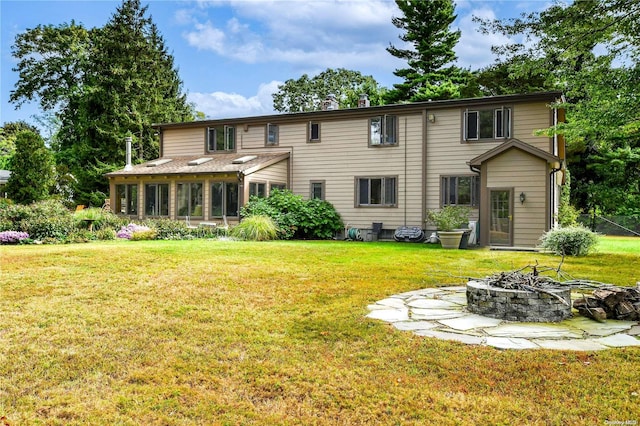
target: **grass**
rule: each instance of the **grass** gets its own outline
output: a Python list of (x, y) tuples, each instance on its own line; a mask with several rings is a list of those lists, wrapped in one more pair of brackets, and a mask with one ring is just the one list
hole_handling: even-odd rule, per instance
[[(483, 250), (447, 251), (425, 244), (328, 242), (260, 242), (198, 241), (123, 241), (51, 246), (0, 246), (0, 413), (10, 425), (114, 425), (276, 424), (280, 425), (459, 424), (602, 424), (608, 421), (639, 421), (640, 348), (628, 348), (594, 352), (571, 352), (543, 350), (508, 351), (419, 337), (366, 317), (367, 305), (398, 292), (464, 282), (455, 276), (480, 276), (533, 263), (556, 267), (561, 259), (550, 254), (497, 252)], [(627, 286), (639, 281), (637, 239), (620, 249), (606, 238), (598, 253), (583, 258), (566, 258), (562, 270), (570, 274)]]

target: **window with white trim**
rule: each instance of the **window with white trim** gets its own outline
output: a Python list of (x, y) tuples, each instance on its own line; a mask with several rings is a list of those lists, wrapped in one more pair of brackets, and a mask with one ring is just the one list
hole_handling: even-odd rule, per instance
[(357, 200), (356, 205), (359, 207), (391, 207), (397, 205), (397, 177), (362, 177), (356, 179), (356, 192)]
[(382, 116), (372, 117), (369, 121), (369, 145), (374, 146), (385, 146), (398, 145), (397, 117), (393, 115), (384, 115)]
[(486, 140), (503, 139), (511, 137), (511, 108), (503, 107), (497, 108), (472, 110), (468, 109), (464, 111), (463, 123), (464, 127), (463, 136), (465, 141)]
[(480, 190), (480, 180), (478, 175), (465, 175), (461, 176), (441, 176), (441, 200), (442, 206), (453, 205), (457, 205), (475, 207), (479, 206)]
[(212, 127), (207, 128), (207, 152), (235, 151), (236, 142), (235, 139), (235, 126), (226, 126)]
[(279, 129), (277, 124), (274, 124), (271, 123), (267, 124), (265, 145), (268, 146), (273, 146), (278, 145), (279, 141)]

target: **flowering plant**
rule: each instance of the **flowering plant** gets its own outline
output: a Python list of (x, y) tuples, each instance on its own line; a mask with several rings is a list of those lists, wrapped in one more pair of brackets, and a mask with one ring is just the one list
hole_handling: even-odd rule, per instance
[(135, 223), (131, 223), (125, 226), (124, 226), (118, 231), (116, 235), (118, 238), (131, 239), (134, 233), (139, 232), (143, 232), (150, 231), (150, 228), (145, 226), (139, 225), (133, 224)]
[(19, 243), (25, 240), (29, 239), (29, 234), (25, 232), (17, 231), (2, 231), (0, 234), (0, 244), (14, 244)]

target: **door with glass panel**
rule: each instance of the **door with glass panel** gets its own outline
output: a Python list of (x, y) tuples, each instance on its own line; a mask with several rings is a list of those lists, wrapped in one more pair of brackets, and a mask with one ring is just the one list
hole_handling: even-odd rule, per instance
[(513, 246), (513, 189), (492, 189), (490, 192), (490, 221), (489, 244), (499, 246)]

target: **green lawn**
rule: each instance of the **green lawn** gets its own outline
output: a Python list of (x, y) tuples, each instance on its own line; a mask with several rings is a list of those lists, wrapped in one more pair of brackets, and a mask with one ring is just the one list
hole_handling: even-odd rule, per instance
[[(603, 424), (607, 421), (640, 421), (640, 348), (587, 352), (568, 352), (544, 350), (506, 351), (414, 336), (380, 321), (366, 319), (367, 305), (395, 293), (434, 286), (464, 283), (463, 276), (482, 276), (535, 263), (557, 268), (561, 258), (549, 254), (479, 250), (447, 251), (425, 244), (332, 242), (328, 241), (254, 243), (223, 241), (122, 241), (84, 244), (40, 246), (0, 246), (0, 413), (10, 425), (48, 424), (144, 425), (275, 424), (281, 425), (460, 424)], [(573, 276), (629, 286), (640, 280), (639, 255), (640, 239), (615, 245), (606, 238), (596, 255), (565, 259), (562, 270)]]

